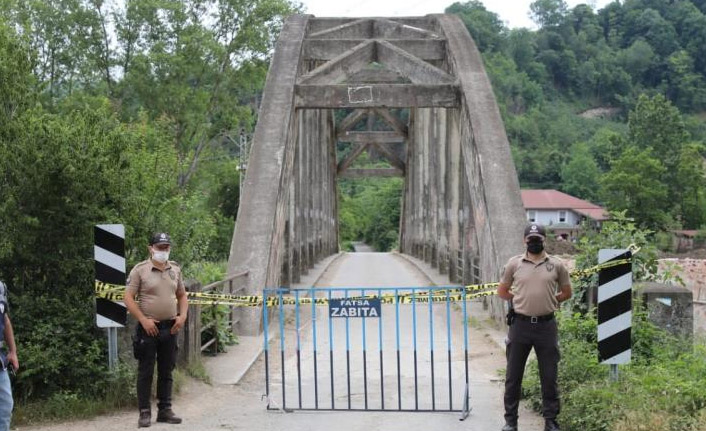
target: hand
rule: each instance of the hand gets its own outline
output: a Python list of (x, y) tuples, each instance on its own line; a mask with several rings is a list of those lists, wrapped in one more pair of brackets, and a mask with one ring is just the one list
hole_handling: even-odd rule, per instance
[(140, 321), (140, 323), (142, 326), (145, 333), (150, 336), (156, 336), (160, 333), (156, 325), (159, 322), (155, 320), (150, 318), (145, 318)]
[(183, 326), (185, 324), (186, 318), (185, 316), (179, 315), (178, 317), (177, 315), (175, 322), (172, 326), (171, 330), (171, 334), (177, 334)]
[(13, 368), (15, 372), (19, 369), (19, 363), (18, 358), (16, 352), (9, 352), (7, 355), (8, 364)]

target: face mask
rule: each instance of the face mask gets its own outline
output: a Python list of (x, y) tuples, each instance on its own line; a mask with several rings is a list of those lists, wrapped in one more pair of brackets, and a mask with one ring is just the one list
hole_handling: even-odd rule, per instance
[(168, 260), (169, 256), (169, 251), (162, 251), (154, 250), (152, 258), (156, 261), (161, 263), (165, 263)]
[(540, 254), (544, 249), (544, 243), (542, 242), (530, 242), (528, 243), (527, 244), (527, 250), (529, 253), (536, 254)]

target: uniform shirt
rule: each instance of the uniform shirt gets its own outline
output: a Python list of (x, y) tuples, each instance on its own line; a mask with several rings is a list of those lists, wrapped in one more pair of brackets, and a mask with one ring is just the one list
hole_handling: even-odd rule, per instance
[(139, 308), (146, 317), (160, 321), (174, 319), (177, 314), (176, 292), (185, 292), (181, 269), (175, 262), (168, 261), (163, 272), (148, 259), (136, 265), (130, 273), (127, 283), (127, 294), (139, 294)]
[[(5, 284), (0, 280), (0, 345), (4, 344), (5, 317), (9, 310), (9, 305), (7, 295), (7, 288)], [(0, 356), (1, 364), (0, 369), (5, 368), (7, 365), (6, 355), (0, 350)]]
[(513, 295), (512, 301), (515, 312), (528, 316), (540, 316), (552, 313), (558, 309), (559, 303), (556, 297), (559, 287), (570, 285), (570, 279), (568, 271), (562, 261), (554, 256), (550, 256), (544, 253), (537, 263), (530, 260), (526, 254), (513, 257), (505, 265), (501, 279), (501, 283), (511, 285), (511, 291)]

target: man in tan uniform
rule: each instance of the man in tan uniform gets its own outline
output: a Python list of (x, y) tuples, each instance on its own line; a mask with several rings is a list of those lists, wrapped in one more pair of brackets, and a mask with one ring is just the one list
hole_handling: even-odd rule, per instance
[[(149, 427), (151, 423), (151, 389), (156, 357), (158, 372), (157, 390), (158, 406), (157, 422), (177, 424), (182, 422), (181, 418), (176, 417), (171, 408), (172, 372), (176, 362), (177, 344), (176, 334), (183, 326), (187, 317), (188, 303), (180, 267), (174, 262), (168, 260), (171, 247), (170, 236), (166, 233), (157, 233), (151, 238), (148, 249), (151, 258), (136, 265), (129, 275), (125, 298), (125, 304), (128, 310), (139, 322), (137, 326), (134, 345), (135, 355), (139, 362), (137, 384), (138, 401), (140, 413), (138, 423), (138, 427)], [(139, 306), (135, 299), (139, 294)]]
[(554, 314), (558, 309), (560, 303), (569, 299), (572, 295), (572, 291), (569, 274), (562, 261), (544, 252), (545, 228), (535, 222), (525, 228), (524, 235), (527, 252), (510, 259), (505, 266), (498, 288), (498, 296), (512, 302), (508, 320), (510, 325), (506, 349), (507, 363), (504, 401), (506, 423), (501, 431), (517, 431), (518, 410), (523, 376), (527, 359), (530, 352), (534, 346), (539, 366), (545, 423), (544, 431), (560, 431), (559, 425), (556, 421), (560, 408), (557, 379), (560, 356), (558, 341), (558, 330)]

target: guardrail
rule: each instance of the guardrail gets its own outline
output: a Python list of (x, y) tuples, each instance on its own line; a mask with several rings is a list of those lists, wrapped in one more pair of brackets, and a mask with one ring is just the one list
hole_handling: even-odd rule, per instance
[[(218, 323), (217, 310), (218, 305), (203, 305), (200, 313), (211, 312), (212, 320), (207, 324), (200, 327), (201, 340), (204, 340), (203, 332), (213, 328), (213, 337), (204, 343), (203, 341), (200, 349), (202, 353), (211, 347), (213, 356), (218, 353), (218, 342), (217, 327)], [(234, 280), (241, 277), (246, 277), (250, 274), (247, 270), (232, 275), (222, 280), (211, 283), (202, 288), (200, 292), (209, 292), (234, 294), (243, 290), (245, 286), (234, 287)], [(232, 329), (239, 320), (239, 313), (235, 310), (229, 310), (228, 315), (228, 326)]]

